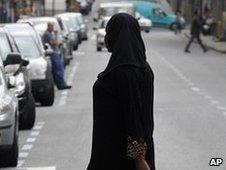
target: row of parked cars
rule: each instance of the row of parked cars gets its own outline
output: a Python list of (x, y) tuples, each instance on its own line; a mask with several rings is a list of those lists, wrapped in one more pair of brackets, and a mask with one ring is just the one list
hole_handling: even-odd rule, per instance
[[(140, 26), (141, 30), (146, 32), (147, 34), (151, 30), (153, 26), (156, 27), (163, 27), (171, 29), (169, 30), (173, 30), (177, 27), (177, 23), (176, 17), (175, 15), (165, 10), (163, 6), (157, 1), (153, 0), (149, 1), (138, 1), (131, 0), (127, 1), (111, 2), (106, 2), (100, 3), (99, 7), (95, 14), (94, 18), (93, 18), (95, 22), (98, 22), (98, 26), (93, 28), (93, 29), (97, 31), (96, 35), (97, 39), (96, 46), (97, 51), (101, 51), (105, 46), (104, 37), (106, 33), (105, 32), (105, 28), (107, 24), (107, 23), (111, 17), (113, 15), (120, 12), (124, 12), (128, 13), (133, 16), (137, 19)], [(182, 28), (186, 27), (185, 26), (185, 21), (183, 17), (180, 18), (182, 24)]]
[(0, 25), (0, 166), (16, 166), (18, 157), (18, 139), (19, 129), (30, 129), (34, 126), (36, 114), (36, 103), (40, 103), (43, 106), (49, 106), (53, 105), (55, 97), (55, 91), (50, 57), (52, 50), (49, 44), (43, 44), (41, 37), (47, 28), (47, 24), (50, 22), (54, 24), (54, 28), (58, 33), (59, 46), (62, 54), (62, 61), (65, 65), (68, 65), (73, 57), (73, 50), (77, 50), (82, 41), (88, 39), (88, 29), (82, 17), (81, 13), (63, 13), (52, 17), (38, 17), (18, 20), (17, 23), (4, 24)]

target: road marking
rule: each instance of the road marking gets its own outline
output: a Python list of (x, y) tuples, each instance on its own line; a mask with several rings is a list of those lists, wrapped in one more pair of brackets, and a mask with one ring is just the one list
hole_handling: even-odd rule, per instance
[(36, 140), (36, 138), (27, 138), (26, 142), (29, 143), (34, 143)]
[[(70, 85), (74, 84), (73, 83), (74, 77), (76, 73), (77, 69), (79, 65), (79, 64), (80, 63), (76, 62), (71, 71), (68, 77), (67, 83)], [(68, 90), (66, 90), (62, 92), (61, 95), (58, 105), (58, 106), (62, 106), (66, 104), (66, 102), (68, 95)]]
[(84, 55), (85, 55), (85, 52), (79, 51), (75, 51), (74, 54), (75, 55), (79, 56)]
[(212, 99), (212, 97), (207, 95), (205, 95), (204, 98), (207, 99)]
[[(183, 73), (172, 64), (163, 57), (159, 52), (155, 51), (152, 48), (150, 51), (160, 58), (166, 65), (174, 71), (176, 75), (184, 81), (190, 86), (191, 86), (191, 90), (192, 90), (198, 94), (200, 95), (204, 95), (204, 94), (205, 93), (201, 92), (200, 88), (196, 87), (194, 87), (194, 83), (192, 82), (188, 79), (186, 77)], [(211, 100), (212, 99), (212, 97), (207, 95), (204, 96), (205, 99), (210, 99), (210, 100), (211, 104), (215, 105), (219, 105), (220, 102), (215, 100)], [(225, 111), (226, 109), (226, 107), (219, 106), (215, 107), (219, 110)], [(226, 112), (223, 112), (223, 115), (226, 116)]]
[(42, 129), (43, 126), (41, 125), (37, 125), (33, 127), (33, 130), (38, 130)]
[(39, 131), (33, 131), (29, 134), (32, 136), (38, 136), (39, 135)]
[(20, 168), (16, 168), (19, 170), (56, 170), (56, 167), (22, 167)]
[(32, 149), (33, 145), (31, 144), (25, 144), (22, 148), (22, 150), (28, 150)]
[(214, 105), (220, 103), (218, 101), (214, 100), (212, 100), (211, 103), (212, 104)]
[(197, 87), (192, 87), (191, 89), (196, 92), (199, 92), (201, 90)]
[(224, 110), (222, 111), (226, 110), (226, 108), (221, 106), (218, 106), (217, 109), (220, 110)]
[(27, 152), (20, 152), (19, 154), (19, 158), (24, 158), (28, 157), (29, 153)]

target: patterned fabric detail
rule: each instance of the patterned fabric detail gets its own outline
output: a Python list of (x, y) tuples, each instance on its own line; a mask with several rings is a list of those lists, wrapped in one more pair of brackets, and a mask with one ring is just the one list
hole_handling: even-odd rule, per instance
[(142, 140), (144, 139), (140, 139), (139, 142), (135, 140), (134, 140), (130, 137), (128, 137), (127, 140), (127, 156), (133, 159), (142, 158), (146, 159), (145, 158), (145, 157), (147, 149), (147, 144)]

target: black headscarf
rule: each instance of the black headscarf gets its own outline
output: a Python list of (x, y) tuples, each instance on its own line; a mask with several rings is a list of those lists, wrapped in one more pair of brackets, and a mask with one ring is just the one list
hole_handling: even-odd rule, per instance
[(122, 65), (132, 65), (138, 67), (145, 68), (146, 64), (145, 46), (141, 36), (140, 28), (137, 20), (132, 16), (128, 14), (124, 13), (119, 13), (114, 15), (113, 15), (109, 21), (106, 27), (106, 31), (105, 42), (109, 52), (112, 52), (112, 54), (108, 64), (105, 70), (98, 76), (100, 77), (106, 74), (115, 68)]

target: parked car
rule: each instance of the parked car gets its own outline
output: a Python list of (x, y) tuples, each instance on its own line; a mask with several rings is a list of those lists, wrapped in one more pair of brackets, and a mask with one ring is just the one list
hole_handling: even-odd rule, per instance
[(99, 9), (98, 10), (94, 17), (94, 21), (98, 22), (98, 21), (104, 17), (109, 17), (117, 13), (121, 12), (125, 12), (135, 17), (135, 8), (132, 2), (108, 2), (104, 3), (100, 3)]
[(17, 166), (18, 156), (18, 138), (19, 134), (18, 130), (19, 122), (18, 100), (14, 93), (12, 89), (14, 85), (9, 83), (11, 82), (7, 80), (4, 73), (3, 69), (0, 67), (0, 167), (15, 167)]
[(106, 29), (107, 24), (110, 19), (110, 17), (104, 17), (103, 19), (99, 21), (99, 23), (98, 28), (93, 27), (95, 28), (93, 29), (97, 31), (96, 34), (96, 49), (97, 51), (101, 51), (102, 49), (102, 48), (106, 47), (105, 41), (104, 38), (106, 34), (105, 27)]
[(7, 24), (5, 27), (10, 33), (13, 37), (18, 47), (18, 48), (22, 55), (26, 57), (29, 61), (29, 75), (31, 79), (32, 88), (32, 92), (35, 99), (35, 101), (40, 102), (42, 106), (51, 106), (54, 102), (54, 85), (52, 73), (51, 64), (45, 57), (45, 53), (40, 49), (38, 43), (29, 31), (29, 30), (26, 31), (17, 29), (17, 24)]
[(56, 16), (64, 20), (68, 20), (68, 26), (70, 31), (71, 29), (71, 32), (76, 32), (78, 36), (79, 44), (82, 42), (82, 31), (78, 20), (77, 19), (75, 14), (73, 13), (62, 13)]
[[(35, 107), (35, 103), (31, 89), (31, 83), (30, 78), (28, 74), (28, 70), (27, 65), (28, 65), (28, 61), (23, 63), (15, 64), (8, 63), (6, 64), (8, 65), (2, 64), (6, 62), (8, 54), (15, 53), (19, 53), (18, 47), (17, 46), (13, 40), (13, 38), (7, 32), (3, 27), (0, 27), (0, 45), (1, 43), (0, 50), (1, 55), (0, 60), (0, 66), (4, 71), (4, 73), (8, 76), (14, 76), (17, 84), (18, 89), (16, 89), (17, 96), (19, 100), (19, 124), (21, 129), (30, 129), (34, 126), (36, 113)], [(22, 59), (25, 60), (27, 59)]]
[[(137, 12), (138, 12), (146, 18), (150, 19), (152, 22), (153, 26), (158, 27), (164, 27), (173, 30), (177, 27), (176, 20), (176, 15), (172, 13), (166, 11), (161, 4), (144, 1), (133, 1), (133, 3)], [(183, 17), (181, 17), (182, 28), (186, 27), (185, 26), (185, 21)]]
[(83, 16), (82, 17), (81, 13), (71, 12), (67, 12), (69, 13), (62, 13), (64, 14), (72, 18), (73, 18), (73, 19), (75, 23), (80, 29), (81, 35), (81, 39), (83, 40), (87, 40), (88, 38), (88, 28), (86, 24), (84, 23)]
[(140, 27), (142, 31), (145, 31), (146, 33), (150, 32), (150, 31), (152, 27), (152, 21), (151, 20), (146, 18), (143, 16), (138, 12), (137, 11), (135, 15), (136, 17), (136, 18), (138, 21)]
[(63, 57), (62, 58), (62, 62), (66, 65), (68, 65), (69, 64), (71, 59), (70, 53), (69, 49), (70, 50), (69, 46), (66, 46), (70, 43), (68, 43), (68, 39), (65, 37), (57, 20), (55, 17), (33, 17), (35, 18), (21, 19), (17, 21), (19, 23), (23, 22), (27, 22), (34, 26), (34, 28), (38, 31), (41, 36), (43, 35), (47, 28), (47, 23), (51, 22), (52, 23), (54, 24), (54, 31), (55, 29), (58, 33), (58, 37), (57, 37), (59, 42), (59, 46), (61, 53)]

